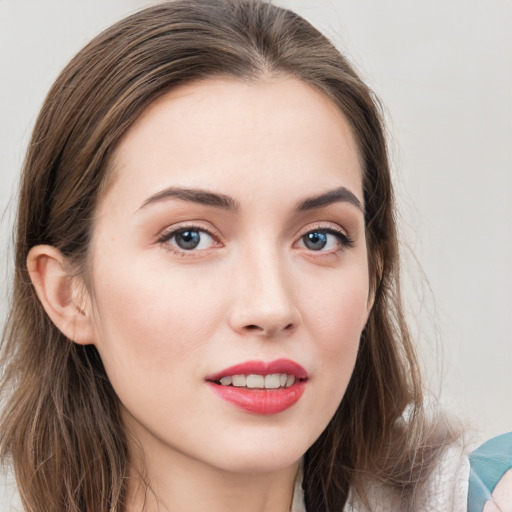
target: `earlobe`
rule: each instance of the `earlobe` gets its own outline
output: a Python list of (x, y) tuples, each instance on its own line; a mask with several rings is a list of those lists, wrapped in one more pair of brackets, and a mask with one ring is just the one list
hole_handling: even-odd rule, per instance
[(27, 267), (33, 285), (40, 301), (51, 320), (65, 336), (76, 343), (85, 345), (94, 343), (93, 331), (91, 321), (89, 299), (82, 285), (81, 289), (78, 278), (74, 278), (70, 275), (68, 262), (59, 250), (51, 246), (45, 245), (38, 245), (31, 249), (27, 257)]

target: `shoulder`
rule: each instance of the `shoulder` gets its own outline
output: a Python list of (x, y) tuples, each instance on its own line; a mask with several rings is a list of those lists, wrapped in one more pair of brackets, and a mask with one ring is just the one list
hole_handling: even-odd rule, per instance
[(460, 443), (454, 443), (447, 448), (440, 459), (438, 464), (420, 491), (418, 501), (421, 505), (417, 512), (442, 512), (446, 511), (461, 512), (467, 510), (467, 501), (470, 465), (469, 459), (464, 446)]
[(484, 510), (512, 510), (512, 432), (492, 438), (471, 453), (469, 457), (471, 468), (469, 482), (468, 505), (468, 512), (480, 512)]
[[(427, 479), (416, 489), (415, 496), (416, 505), (413, 509), (417, 512), (465, 512), (467, 508), (468, 482), (470, 469), (470, 465), (466, 449), (462, 441), (457, 441), (447, 446), (442, 453)], [(356, 496), (351, 496), (343, 512), (370, 512), (370, 510), (378, 510), (382, 512), (394, 512), (402, 509), (400, 492), (378, 483), (369, 483), (366, 497), (370, 504), (370, 508), (365, 507)]]

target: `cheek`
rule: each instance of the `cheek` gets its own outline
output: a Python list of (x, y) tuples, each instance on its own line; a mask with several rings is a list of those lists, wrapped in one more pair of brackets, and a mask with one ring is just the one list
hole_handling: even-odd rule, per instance
[(220, 307), (213, 287), (206, 287), (197, 279), (193, 279), (186, 272), (174, 273), (159, 271), (135, 272), (135, 268), (148, 268), (148, 264), (138, 266), (132, 260), (129, 265), (123, 265), (123, 260), (117, 260), (115, 267), (106, 265), (97, 269), (95, 284), (96, 306), (97, 313), (95, 317), (96, 343), (110, 377), (114, 379), (113, 373), (118, 372), (154, 375), (160, 371), (185, 370), (192, 366), (193, 354), (204, 346), (220, 318)]
[(354, 262), (341, 269), (323, 282), (321, 287), (313, 287), (303, 296), (309, 296), (309, 306), (305, 307), (305, 326), (314, 340), (319, 362), (319, 372), (322, 376), (327, 396), (330, 396), (337, 407), (342, 398), (353, 371), (358, 351), (361, 334), (366, 324), (370, 308), (369, 297), (369, 281), (365, 255), (360, 255)]
[(317, 342), (320, 349), (328, 356), (336, 358), (342, 357), (345, 351), (353, 352), (358, 346), (360, 335), (366, 323), (369, 311), (368, 276), (366, 266), (362, 266), (336, 274), (324, 281), (321, 286), (311, 286), (310, 290), (302, 292), (303, 296), (309, 297), (308, 304), (303, 307), (305, 324), (311, 335)]
[[(354, 369), (358, 351), (361, 333), (366, 323), (369, 305), (368, 301), (367, 272), (363, 268), (354, 272), (338, 273), (324, 283), (322, 287), (310, 287), (308, 305), (303, 307), (303, 315), (304, 326), (313, 342), (312, 347), (315, 363), (310, 386), (311, 399), (308, 405), (309, 418), (314, 418), (310, 443), (314, 442), (331, 420), (343, 398)], [(309, 293), (303, 289), (303, 297)]]

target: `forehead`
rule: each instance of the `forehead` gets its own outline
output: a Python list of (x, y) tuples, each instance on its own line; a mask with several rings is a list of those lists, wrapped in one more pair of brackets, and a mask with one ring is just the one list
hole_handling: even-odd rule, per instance
[(124, 137), (115, 153), (111, 191), (135, 203), (140, 202), (141, 196), (154, 193), (164, 186), (185, 186), (217, 189), (222, 187), (222, 192), (239, 196), (269, 185), (284, 194), (311, 194), (312, 182), (319, 191), (338, 185), (349, 186), (362, 202), (361, 177), (357, 146), (350, 127), (340, 110), (325, 94), (313, 87), (291, 77), (278, 77), (250, 82), (231, 79), (212, 79), (178, 87), (152, 103), (137, 120)]

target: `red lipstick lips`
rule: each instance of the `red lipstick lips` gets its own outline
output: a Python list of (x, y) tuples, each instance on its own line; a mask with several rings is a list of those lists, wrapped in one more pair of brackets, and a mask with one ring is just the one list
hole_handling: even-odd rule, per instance
[[(230, 367), (206, 377), (207, 383), (217, 396), (248, 412), (264, 415), (276, 414), (289, 408), (300, 399), (305, 389), (305, 383), (308, 377), (306, 370), (295, 362), (285, 359), (281, 359), (270, 362), (256, 361), (250, 361)], [(266, 389), (262, 387), (253, 388), (249, 387), (239, 387), (232, 385), (220, 385), (220, 379), (241, 375), (246, 376), (265, 376), (274, 374), (292, 376), (294, 381), (286, 387), (280, 387), (273, 389)]]

